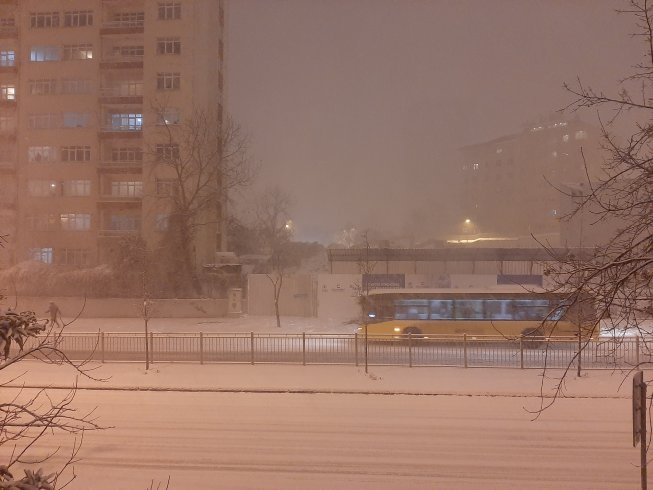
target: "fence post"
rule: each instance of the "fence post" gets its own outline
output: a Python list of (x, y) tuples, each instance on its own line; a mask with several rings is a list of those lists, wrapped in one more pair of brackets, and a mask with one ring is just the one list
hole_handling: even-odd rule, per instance
[(355, 364), (356, 368), (359, 364), (358, 359), (358, 332), (354, 333), (354, 337), (355, 357)]
[(520, 369), (524, 369), (524, 358), (523, 339), (523, 334), (521, 334), (519, 339), (520, 359)]
[(464, 363), (464, 367), (467, 368), (468, 366), (467, 344), (467, 333), (463, 334), (463, 339)]
[(101, 362), (105, 364), (105, 336), (104, 331), (100, 332), (100, 342), (101, 358)]
[(413, 364), (412, 359), (412, 332), (409, 332), (408, 337), (408, 343), (409, 363), (409, 367), (412, 367)]
[(154, 343), (154, 333), (152, 332), (150, 332), (150, 364), (153, 364), (154, 362), (154, 351), (153, 347)]
[(302, 363), (305, 367), (306, 363), (306, 336), (305, 332), (302, 332)]
[(204, 364), (204, 341), (203, 332), (199, 332), (199, 346), (200, 364)]
[(639, 366), (640, 360), (640, 336), (638, 335), (635, 337), (636, 341), (636, 347), (635, 345), (636, 353), (636, 366)]
[(255, 358), (254, 351), (255, 353), (254, 337), (254, 332), (250, 332), (250, 355), (251, 353), (250, 360), (250, 361), (253, 366), (255, 362)]

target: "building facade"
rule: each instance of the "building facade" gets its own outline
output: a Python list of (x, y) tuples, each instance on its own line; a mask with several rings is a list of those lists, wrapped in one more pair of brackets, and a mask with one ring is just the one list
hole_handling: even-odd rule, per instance
[(564, 213), (561, 207), (563, 193), (561, 186), (581, 183), (597, 177), (603, 162), (600, 150), (600, 129), (578, 120), (565, 120), (553, 118), (548, 121), (529, 126), (523, 132), (497, 138), (491, 141), (467, 146), (460, 149), (462, 161), (458, 163), (461, 202), (460, 233), (464, 235), (491, 235), (495, 237), (523, 237), (559, 234), (561, 219)]
[[(224, 88), (225, 5), (223, 0), (0, 0), (0, 231), (11, 236), (0, 256), (0, 267), (31, 259), (51, 264), (90, 266), (107, 261), (120, 236), (141, 234), (150, 245), (156, 245), (168, 227), (168, 209), (163, 198), (175, 187), (174, 175), (157, 163), (165, 156), (179, 151), (168, 135), (199, 108), (213, 112), (221, 123)], [(212, 263), (222, 241), (220, 235), (221, 209), (218, 201), (205, 218), (207, 225), (197, 229), (193, 246), (196, 265)]]

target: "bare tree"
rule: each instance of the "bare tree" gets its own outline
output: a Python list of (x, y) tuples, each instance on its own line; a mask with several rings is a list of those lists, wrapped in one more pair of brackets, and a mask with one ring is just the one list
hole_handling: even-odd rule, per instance
[(220, 234), (213, 252), (226, 247), (226, 210), (231, 190), (251, 184), (258, 169), (249, 156), (249, 138), (238, 124), (229, 116), (224, 121), (219, 111), (201, 108), (197, 108), (187, 117), (182, 120), (171, 119), (166, 105), (155, 108), (160, 132), (159, 141), (152, 150), (159, 175), (172, 181), (168, 189), (158, 189), (156, 193), (162, 208), (168, 212), (168, 222), (161, 227), (168, 227), (163, 242), (168, 252), (165, 258), (172, 265), (169, 279), (177, 291), (189, 290), (198, 295), (201, 291), (194, 247), (196, 237), (199, 232)]
[[(608, 94), (584, 84), (580, 79), (574, 84), (564, 86), (574, 97), (566, 110), (577, 111), (590, 108), (597, 111), (602, 130), (605, 159), (602, 176), (594, 181), (588, 176), (586, 185), (568, 197), (575, 199), (576, 206), (566, 219), (582, 219), (586, 224), (599, 226), (609, 222), (619, 227), (605, 242), (584, 254), (557, 256), (549, 249), (557, 263), (546, 271), (552, 282), (552, 289), (566, 292), (568, 305), (578, 307), (577, 311), (582, 311), (585, 303), (592, 302), (597, 311), (594, 317), (583, 323), (579, 332), (579, 346), (573, 363), (578, 363), (583, 350), (589, 345), (590, 337), (598, 335), (601, 328), (610, 330), (618, 342), (629, 329), (642, 334), (642, 319), (651, 315), (653, 302), (651, 281), (653, 274), (653, 102), (651, 91), (653, 87), (653, 4), (650, 0), (631, 0), (627, 9), (619, 12), (634, 16), (637, 28), (635, 36), (644, 41), (645, 53), (643, 61), (634, 67), (633, 73), (623, 78), (616, 94)], [(618, 136), (615, 123), (626, 123), (625, 119), (636, 121), (629, 136), (625, 138)], [(644, 347), (650, 351), (650, 346), (644, 336)]]
[(279, 304), (279, 300), (286, 271), (292, 261), (291, 252), (292, 225), (288, 215), (292, 200), (288, 193), (278, 187), (272, 187), (265, 190), (256, 200), (254, 210), (255, 228), (259, 237), (269, 256), (267, 276), (273, 287), (274, 303), (277, 327), (281, 328)]

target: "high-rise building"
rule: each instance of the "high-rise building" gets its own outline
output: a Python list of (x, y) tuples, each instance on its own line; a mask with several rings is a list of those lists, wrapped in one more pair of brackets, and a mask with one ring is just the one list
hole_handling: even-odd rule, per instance
[[(225, 1), (217, 0), (0, 0), (0, 233), (10, 234), (10, 239), (0, 254), (0, 266), (31, 259), (54, 264), (89, 266), (106, 261), (120, 236), (141, 234), (148, 243), (156, 243), (168, 227), (166, 208), (159, 199), (174, 188), (174, 175), (156, 163), (158, 157), (179, 151), (161, 128), (172, 129), (199, 108), (212, 111), (221, 122), (224, 87)], [(218, 198), (203, 226), (197, 228), (192, 249), (197, 267), (212, 262), (222, 242), (220, 228), (222, 218)]]
[(497, 238), (554, 235), (560, 233), (560, 221), (566, 211), (561, 209), (565, 190), (569, 186), (596, 179), (603, 163), (603, 156), (600, 151), (600, 129), (579, 120), (568, 120), (557, 117), (529, 126), (519, 133), (500, 137), (490, 141), (471, 145), (461, 148), (462, 161), (458, 165), (460, 180), (460, 228), (466, 235), (491, 235)]

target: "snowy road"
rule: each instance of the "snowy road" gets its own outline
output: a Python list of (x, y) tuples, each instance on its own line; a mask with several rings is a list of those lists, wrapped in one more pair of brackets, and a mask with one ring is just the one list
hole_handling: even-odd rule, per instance
[(102, 424), (116, 426), (107, 432), (86, 434), (76, 482), (69, 489), (146, 489), (152, 480), (164, 481), (171, 476), (171, 489), (477, 489), (612, 489), (639, 488), (639, 470), (635, 466), (640, 451), (632, 448), (629, 420), (629, 400), (612, 398), (594, 399), (580, 398), (559, 400), (555, 407), (534, 423), (524, 407), (537, 408), (538, 398), (494, 396), (447, 396), (215, 393), (79, 391), (76, 406), (98, 408)]

